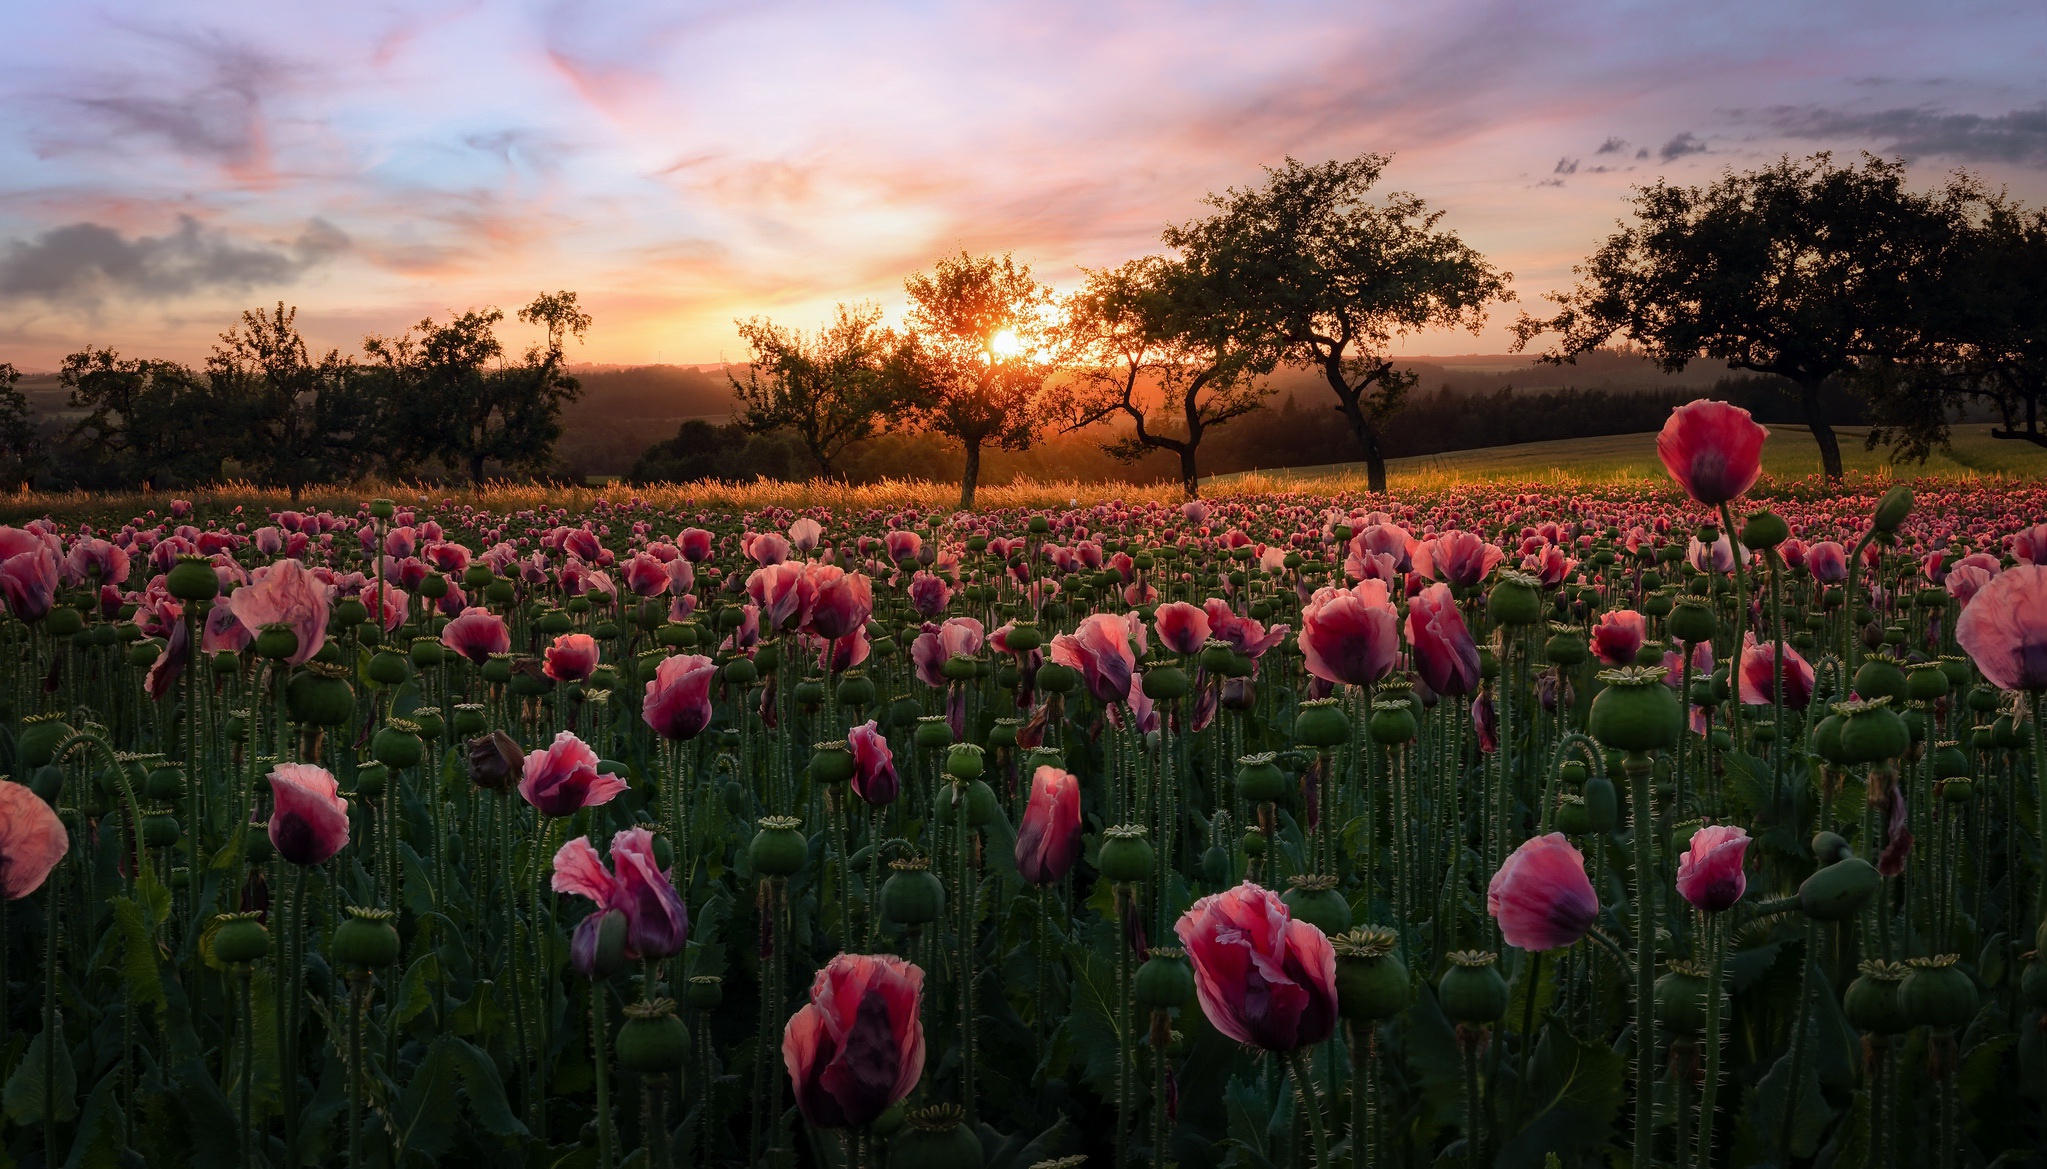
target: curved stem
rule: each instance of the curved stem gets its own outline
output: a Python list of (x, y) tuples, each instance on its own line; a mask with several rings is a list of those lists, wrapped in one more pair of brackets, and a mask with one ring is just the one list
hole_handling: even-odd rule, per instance
[[(1302, 1108), (1308, 1117), (1314, 1152), (1314, 1166), (1318, 1169), (1333, 1169), (1329, 1157), (1328, 1135), (1311, 1073), (1311, 1056), (1308, 1049), (1294, 1049), (1286, 1054), (1289, 1072), (1300, 1095)], [(1468, 1070), (1468, 1074), (1475, 1075), (1475, 1066)]]

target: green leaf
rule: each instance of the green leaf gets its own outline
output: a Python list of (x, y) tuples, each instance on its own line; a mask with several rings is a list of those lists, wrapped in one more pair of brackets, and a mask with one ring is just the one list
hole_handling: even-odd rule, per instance
[(440, 966), (438, 954), (430, 951), (419, 955), (406, 971), (399, 984), (392, 1002), (392, 1026), (402, 1030), (433, 1006), (434, 998), (433, 986), (440, 980)]
[(1254, 1081), (1232, 1077), (1224, 1091), (1224, 1103), (1228, 1120), (1227, 1131), (1231, 1154), (1225, 1165), (1251, 1167), (1255, 1169), (1273, 1169), (1272, 1151), (1266, 1138), (1274, 1119), (1275, 1107), (1267, 1093)]
[(469, 1104), (470, 1112), (481, 1127), (493, 1136), (508, 1139), (527, 1135), (527, 1127), (512, 1114), (496, 1064), (482, 1050), (459, 1038), (444, 1036), (435, 1043), (446, 1049)]
[[(49, 1114), (60, 1122), (69, 1121), (78, 1115), (76, 1076), (68, 1046), (60, 1035), (52, 1050), (47, 1030), (36, 1034), (23, 1058), (0, 1092), (0, 1101), (8, 1118), (19, 1126), (38, 1124)], [(45, 1097), (46, 1070), (51, 1082), (51, 1096)], [(45, 1069), (46, 1053), (51, 1056), (51, 1068)]]
[(1539, 1101), (1534, 1118), (1498, 1154), (1501, 1165), (1538, 1165), (1546, 1152), (1583, 1152), (1596, 1149), (1608, 1141), (1624, 1097), (1626, 1058), (1603, 1043), (1580, 1041), (1558, 1020), (1553, 1019), (1543, 1029), (1532, 1058), (1531, 1095)]
[(121, 1146), (122, 1111), (115, 1097), (124, 1070), (117, 1066), (106, 1073), (95, 1087), (88, 1099), (72, 1142), (71, 1152), (64, 1163), (64, 1169), (118, 1169)]
[(154, 937), (154, 922), (148, 914), (141, 898), (147, 895), (138, 881), (137, 897), (116, 897), (111, 899), (115, 934), (121, 951), (120, 972), (130, 1004), (152, 1006), (161, 1012), (167, 1003), (160, 976), (160, 950)]
[[(1107, 1096), (1114, 1092), (1117, 1070), (1123, 1058), (1124, 1036), (1119, 1022), (1127, 1013), (1119, 1002), (1114, 968), (1098, 949), (1071, 949), (1071, 1011), (1061, 1029), (1070, 1033), (1085, 1083)], [(1112, 944), (1121, 946), (1120, 937)]]

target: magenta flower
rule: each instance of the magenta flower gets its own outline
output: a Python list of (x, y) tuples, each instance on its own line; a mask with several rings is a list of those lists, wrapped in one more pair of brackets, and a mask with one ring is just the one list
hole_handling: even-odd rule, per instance
[(596, 769), (599, 761), (594, 750), (571, 732), (562, 731), (548, 748), (527, 754), (518, 788), (522, 797), (545, 817), (566, 818), (582, 808), (603, 805), (630, 786), (614, 774), (600, 774)]
[(1159, 606), (1154, 614), (1154, 624), (1161, 642), (1175, 653), (1186, 656), (1198, 653), (1210, 636), (1210, 624), (1206, 612), (1201, 608), (1186, 602), (1175, 601)]
[(846, 573), (835, 566), (813, 567), (814, 592), (809, 612), (808, 624), (811, 631), (826, 640), (837, 640), (863, 628), (873, 612), (872, 585), (866, 576), (856, 573)]
[(588, 634), (571, 632), (560, 635), (545, 651), (544, 674), (557, 682), (586, 682), (599, 664), (600, 650), (595, 638)]
[(0, 895), (15, 901), (34, 893), (69, 851), (69, 834), (56, 812), (26, 785), (0, 780)]
[(235, 590), (225, 602), (253, 636), (269, 623), (289, 625), (297, 637), (297, 649), (285, 660), (291, 665), (301, 665), (315, 655), (324, 644), (329, 611), (329, 586), (313, 575), (297, 559), (278, 560), (252, 574), (251, 582)]
[(2047, 691), (2047, 565), (2020, 564), (2000, 574), (1981, 587), (1958, 619), (1954, 632), (1958, 643), (1992, 684), (2005, 691)]
[[(1743, 650), (1738, 664), (1739, 700), (1746, 705), (1772, 705), (1775, 685), (1773, 662), (1775, 642), (1758, 643), (1752, 631), (1745, 634)], [(1815, 670), (1794, 648), (1787, 645), (1782, 647), (1784, 705), (1789, 708), (1803, 710), (1810, 704), (1816, 684)]]
[(1442, 695), (1461, 696), (1476, 690), (1482, 676), (1477, 648), (1447, 585), (1438, 583), (1425, 588), (1409, 600), (1408, 634), (1417, 673), (1430, 690)]
[(1302, 613), (1302, 629), (1299, 642), (1309, 674), (1331, 683), (1370, 686), (1390, 674), (1399, 657), (1398, 616), (1383, 582), (1368, 579), (1351, 589), (1326, 589), (1319, 592)]
[(663, 738), (679, 741), (693, 738), (708, 725), (712, 716), (711, 687), (718, 670), (711, 658), (689, 654), (666, 657), (657, 665), (656, 676), (645, 685), (642, 713), (644, 721)]
[(1693, 833), (1688, 850), (1680, 857), (1676, 881), (1677, 892), (1688, 902), (1704, 912), (1720, 912), (1730, 908), (1741, 899), (1747, 887), (1743, 865), (1749, 837), (1743, 828), (1731, 826), (1704, 826)]
[(1488, 912), (1498, 921), (1503, 938), (1510, 944), (1529, 951), (1545, 951), (1569, 946), (1588, 933), (1600, 907), (1585, 870), (1583, 856), (1561, 832), (1529, 839), (1508, 856), (1488, 885)]
[(885, 737), (879, 731), (876, 719), (848, 730), (848, 746), (855, 763), (855, 772), (851, 782), (854, 792), (870, 805), (884, 806), (893, 802), (899, 794), (900, 782), (890, 747)]
[(350, 831), (347, 801), (338, 795), (338, 785), (332, 774), (316, 765), (279, 762), (268, 775), (274, 802), (267, 832), (279, 858), (298, 866), (318, 865), (333, 857), (349, 841)]
[(1313, 925), (1292, 919), (1289, 909), (1275, 894), (1248, 881), (1238, 887), (1200, 899), (1176, 922), (1175, 931), (1194, 966), (1197, 1000), (1206, 1017), (1222, 1033), (1239, 1042), (1272, 1051), (1293, 1051), (1320, 1043), (1334, 1034), (1337, 1008), (1334, 951), (1326, 935)]
[(1747, 410), (1720, 401), (1698, 400), (1676, 407), (1657, 438), (1658, 455), (1673, 480), (1694, 500), (1711, 508), (1739, 497), (1752, 487), (1761, 474), (1761, 452), (1769, 431), (1755, 423)]
[[(614, 871), (608, 871), (586, 836), (566, 842), (555, 856), (551, 885), (555, 892), (579, 894), (596, 903), (598, 909), (581, 922), (572, 936), (571, 955), (593, 954), (606, 912), (623, 912), (627, 922), (625, 957), (635, 960), (668, 958), (682, 951), (687, 942), (688, 912), (673, 888), (670, 874), (660, 868), (654, 854), (653, 833), (643, 826), (617, 832), (611, 842), (611, 860)], [(587, 975), (596, 964), (585, 957), (577, 962)]]
[(492, 655), (510, 652), (510, 632), (502, 619), (482, 607), (471, 607), (449, 622), (442, 630), (441, 639), (443, 645), (479, 665)]
[(1041, 887), (1057, 883), (1070, 871), (1079, 853), (1081, 842), (1081, 796), (1078, 778), (1061, 769), (1047, 765), (1036, 768), (1024, 816), (1016, 836), (1015, 857), (1020, 876), (1029, 884)]
[(1603, 613), (1592, 632), (1591, 649), (1601, 662), (1610, 666), (1632, 665), (1646, 638), (1646, 623), (1642, 614), (1632, 610), (1617, 610)]
[(1110, 704), (1127, 699), (1135, 661), (1129, 642), (1130, 628), (1124, 620), (1111, 614), (1094, 613), (1084, 619), (1073, 634), (1059, 634), (1050, 642), (1049, 653), (1054, 662), (1080, 671), (1089, 693), (1099, 702)]

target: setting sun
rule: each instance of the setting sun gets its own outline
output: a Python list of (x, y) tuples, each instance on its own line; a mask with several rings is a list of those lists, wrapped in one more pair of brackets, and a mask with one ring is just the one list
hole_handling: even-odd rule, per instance
[(1022, 352), (1023, 346), (1015, 330), (1010, 328), (1004, 328), (993, 335), (989, 342), (989, 350), (996, 358), (1008, 358), (1016, 356)]

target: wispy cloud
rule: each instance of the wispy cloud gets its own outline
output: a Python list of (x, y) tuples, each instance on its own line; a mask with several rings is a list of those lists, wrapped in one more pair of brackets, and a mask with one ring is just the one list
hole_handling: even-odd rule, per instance
[(1763, 112), (1763, 120), (1775, 131), (1787, 137), (1824, 141), (1870, 143), (1884, 151), (1912, 158), (1938, 157), (1968, 163), (1996, 162), (2047, 169), (2047, 104), (1990, 115), (1953, 112), (1931, 105), (1860, 111), (1814, 106), (1773, 108)]

